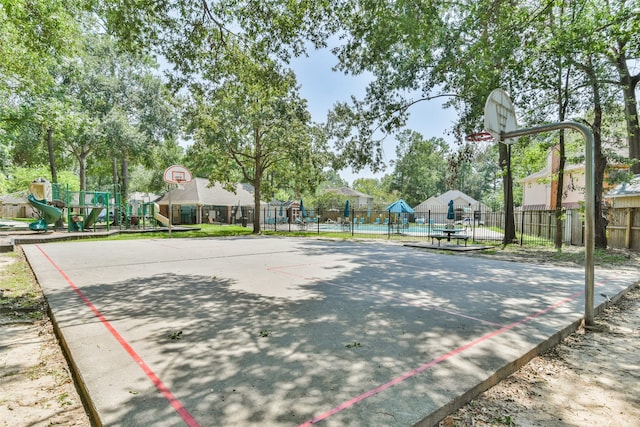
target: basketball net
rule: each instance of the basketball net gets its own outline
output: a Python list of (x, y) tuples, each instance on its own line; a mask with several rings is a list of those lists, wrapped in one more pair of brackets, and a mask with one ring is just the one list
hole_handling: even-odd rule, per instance
[(477, 133), (473, 133), (465, 136), (465, 141), (470, 142), (487, 142), (494, 141), (494, 137), (488, 132), (479, 132)]

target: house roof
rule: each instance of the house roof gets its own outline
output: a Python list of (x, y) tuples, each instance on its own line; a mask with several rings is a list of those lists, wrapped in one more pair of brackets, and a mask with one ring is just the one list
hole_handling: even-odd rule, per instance
[(629, 182), (625, 182), (620, 184), (615, 187), (604, 196), (606, 197), (621, 197), (640, 196), (640, 174), (633, 177)]
[(129, 201), (136, 201), (141, 202), (154, 201), (159, 199), (160, 197), (159, 195), (152, 193), (138, 192), (134, 192), (129, 194)]
[(368, 195), (348, 187), (340, 187), (342, 188), (328, 189), (327, 188), (326, 192), (330, 192), (338, 194), (349, 197), (373, 198), (373, 196)]
[(470, 204), (474, 204), (478, 203), (478, 201), (458, 190), (450, 190), (438, 196), (438, 199), (447, 204), (450, 200), (461, 199)]
[(485, 211), (489, 210), (489, 208), (481, 202), (479, 202), (461, 191), (457, 190), (450, 190), (438, 196), (433, 196), (413, 208), (414, 210), (423, 212), (429, 210), (448, 209), (448, 204), (450, 200), (454, 200), (455, 204), (459, 207), (461, 200), (464, 204), (464, 208), (471, 204), (474, 209), (479, 209)]
[[(545, 167), (545, 168), (539, 171), (529, 175), (519, 180), (520, 183), (546, 178), (550, 177), (551, 175), (550, 169)], [(570, 165), (566, 165), (564, 169), (565, 174), (570, 173), (576, 171), (582, 171), (586, 168), (584, 164), (572, 164)]]
[(448, 208), (447, 202), (444, 202), (436, 196), (433, 196), (412, 208), (416, 211), (426, 211), (431, 208), (438, 207)]
[[(253, 187), (249, 184), (236, 184), (235, 189), (235, 193), (224, 189), (221, 184), (217, 182), (211, 187), (208, 179), (195, 177), (190, 183), (181, 184), (181, 188), (174, 189), (170, 191), (172, 204), (193, 205), (206, 205), (229, 206), (234, 206), (239, 204), (243, 206), (254, 206), (254, 196)], [(157, 202), (160, 204), (169, 204), (169, 193), (167, 193)]]

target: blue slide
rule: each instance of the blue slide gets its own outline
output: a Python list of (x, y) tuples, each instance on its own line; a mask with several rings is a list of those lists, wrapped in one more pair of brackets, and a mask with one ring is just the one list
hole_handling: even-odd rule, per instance
[(40, 219), (34, 222), (29, 224), (29, 228), (34, 231), (46, 231), (48, 228), (48, 224), (55, 224), (62, 215), (62, 211), (54, 206), (49, 205), (43, 200), (37, 200), (31, 193), (27, 199), (30, 204), (39, 212)]

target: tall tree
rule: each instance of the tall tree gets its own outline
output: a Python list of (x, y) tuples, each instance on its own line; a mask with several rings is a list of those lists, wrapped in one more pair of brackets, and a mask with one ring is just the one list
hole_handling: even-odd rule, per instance
[[(364, 159), (356, 153), (376, 153), (380, 138), (372, 138), (380, 128), (384, 131), (404, 124), (408, 110), (413, 104), (441, 96), (451, 95), (449, 105), (454, 105), (460, 113), (460, 120), (454, 131), (459, 135), (478, 130), (483, 105), (489, 91), (496, 87), (504, 87), (511, 93), (516, 105), (529, 105), (533, 108), (545, 109), (556, 96), (539, 98), (540, 103), (534, 104), (537, 80), (528, 78), (535, 74), (537, 63), (530, 58), (541, 59), (550, 52), (534, 48), (539, 45), (551, 47), (556, 37), (562, 41), (554, 58), (561, 54), (562, 66), (573, 63), (573, 71), (588, 58), (592, 58), (595, 76), (589, 76), (585, 67), (579, 67), (580, 75), (573, 76), (570, 83), (582, 85), (583, 90), (571, 90), (571, 99), (583, 99), (584, 89), (590, 88), (589, 105), (581, 104), (573, 117), (577, 118), (597, 109), (594, 81), (603, 89), (603, 83), (613, 75), (604, 65), (601, 57), (593, 56), (602, 51), (602, 21), (611, 22), (596, 6), (609, 5), (614, 9), (609, 15), (616, 16), (614, 12), (625, 8), (625, 28), (637, 28), (633, 4), (628, 2), (595, 2), (588, 0), (536, 3), (520, 1), (473, 0), (469, 1), (421, 4), (404, 2), (359, 2), (357, 7), (340, 9), (341, 21), (346, 31), (345, 44), (336, 48), (341, 70), (354, 73), (368, 71), (375, 76), (363, 100), (355, 100), (350, 107), (342, 105), (336, 110), (354, 132), (341, 130), (340, 137), (355, 135), (348, 143), (357, 148), (349, 161), (360, 162)], [(549, 13), (556, 14), (563, 10), (572, 14), (568, 26), (556, 26), (552, 35), (546, 29)], [(600, 247), (605, 240), (603, 223), (599, 204), (597, 210), (596, 244)], [(606, 164), (598, 145), (595, 159), (597, 174), (603, 172)], [(505, 228), (505, 243), (515, 236), (514, 225), (509, 215)], [(508, 152), (506, 146), (500, 145), (500, 165), (506, 169)], [(511, 193), (511, 177), (504, 173), (506, 199)], [(602, 178), (596, 177), (595, 193), (602, 195)], [(626, 32), (629, 46), (638, 46), (632, 32)], [(598, 123), (592, 123), (595, 133), (598, 129)], [(506, 200), (507, 208), (512, 205), (511, 200)]]
[(0, 0), (0, 70), (0, 87), (7, 85), (13, 88), (27, 88), (34, 90), (53, 83), (48, 68), (60, 57), (66, 56), (76, 48), (80, 31), (77, 18), (82, 2), (68, 2), (57, 0)]
[[(87, 35), (84, 54), (80, 60), (72, 63), (65, 81), (66, 92), (77, 99), (79, 105), (94, 121), (97, 138), (91, 139), (92, 145), (80, 150), (74, 149), (77, 157), (81, 151), (86, 156), (96, 154), (91, 164), (83, 163), (85, 167), (91, 167), (100, 162), (117, 163), (112, 171), (114, 184), (118, 184), (119, 189), (125, 199), (128, 192), (128, 169), (131, 164), (142, 163), (150, 164), (151, 153), (158, 147), (168, 141), (175, 141), (179, 119), (174, 106), (164, 85), (156, 75), (155, 64), (149, 57), (119, 51), (115, 48), (114, 41), (110, 36), (94, 33)], [(84, 188), (86, 179), (80, 181)]]
[(407, 130), (399, 133), (396, 154), (397, 159), (393, 165), (391, 190), (396, 190), (410, 205), (415, 206), (428, 198), (446, 192), (445, 181), (447, 164), (446, 159), (449, 153), (449, 148), (446, 142), (440, 138), (425, 139), (417, 132)]
[[(260, 203), (263, 194), (268, 197), (274, 195), (274, 189), (284, 181), (290, 186), (292, 181), (299, 192), (305, 189), (313, 190), (320, 180), (325, 163), (323, 133), (311, 123), (305, 100), (299, 98), (294, 74), (269, 61), (258, 62), (238, 49), (236, 55), (227, 62), (225, 67), (216, 67), (209, 81), (206, 74), (194, 91), (193, 102), (186, 115), (196, 143), (188, 150), (186, 164), (196, 170), (207, 171), (211, 182), (220, 182), (232, 188), (237, 182), (248, 182), (254, 186), (254, 214), (253, 233), (260, 233)], [(265, 179), (267, 173), (274, 172), (271, 179)]]
[(629, 157), (631, 161), (631, 172), (635, 174), (640, 173), (640, 122), (638, 114), (638, 105), (637, 90), (640, 79), (640, 71), (635, 66), (640, 58), (640, 12), (636, 3), (632, 1), (617, 0), (609, 1), (594, 2), (597, 26), (595, 32), (603, 36), (602, 42), (598, 44), (601, 54), (607, 57), (614, 66), (618, 75), (618, 84), (621, 92), (624, 108), (624, 117), (627, 127), (627, 136), (629, 148)]

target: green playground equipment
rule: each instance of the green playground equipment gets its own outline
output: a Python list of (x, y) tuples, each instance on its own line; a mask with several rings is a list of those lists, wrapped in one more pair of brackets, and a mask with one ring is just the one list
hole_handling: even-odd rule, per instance
[[(91, 228), (95, 229), (96, 222), (99, 215), (103, 210), (109, 211), (111, 204), (112, 197), (110, 192), (100, 191), (72, 191), (66, 186), (54, 186), (54, 196), (63, 201), (67, 211), (67, 227), (69, 232), (87, 230)], [(106, 227), (109, 230), (110, 225), (107, 220)]]
[(48, 224), (55, 224), (62, 215), (62, 211), (57, 207), (49, 203), (52, 202), (52, 184), (43, 178), (37, 178), (30, 184), (29, 189), (28, 201), (38, 213), (39, 219), (29, 224), (29, 228), (34, 231), (48, 231)]

